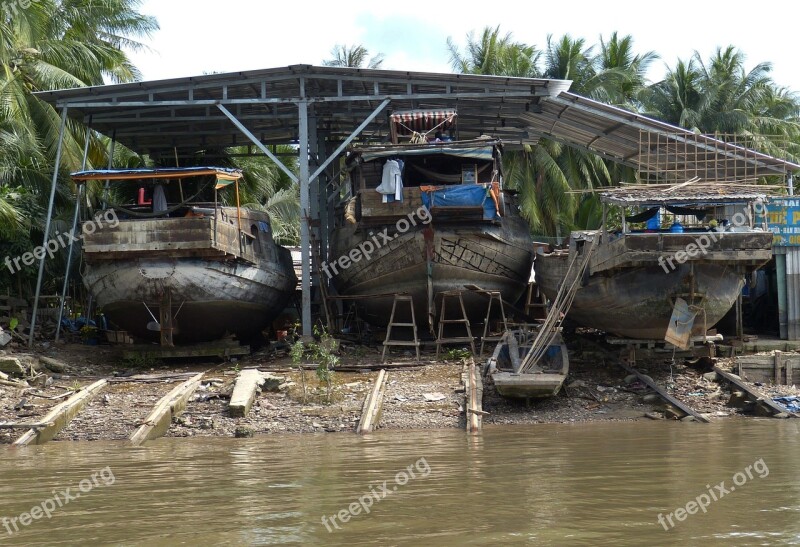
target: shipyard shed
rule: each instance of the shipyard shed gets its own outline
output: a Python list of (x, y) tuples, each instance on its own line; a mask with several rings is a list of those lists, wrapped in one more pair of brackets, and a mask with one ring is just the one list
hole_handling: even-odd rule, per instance
[[(54, 106), (61, 114), (61, 139), (68, 118), (169, 166), (203, 152), (206, 159), (224, 155), (226, 147), (246, 146), (249, 154), (270, 156), (300, 187), (301, 210), (302, 300), (303, 334), (311, 335), (312, 288), (326, 281), (312, 270), (313, 255), (325, 262), (334, 203), (338, 195), (339, 159), (350, 144), (389, 140), (389, 117), (396, 112), (415, 110), (458, 110), (457, 135), (461, 140), (487, 135), (501, 138), (508, 149), (535, 144), (544, 137), (634, 168), (647, 178), (677, 181), (698, 177), (709, 180), (742, 180), (769, 175), (786, 181), (800, 166), (741, 145), (705, 136), (568, 92), (570, 81), (493, 76), (292, 65), (288, 67), (42, 92), (36, 95)], [(273, 145), (294, 144), (300, 152), (298, 174), (289, 171), (275, 153)], [(793, 291), (786, 296), (800, 312), (800, 293)], [(53, 195), (57, 177), (58, 165), (53, 175)]]

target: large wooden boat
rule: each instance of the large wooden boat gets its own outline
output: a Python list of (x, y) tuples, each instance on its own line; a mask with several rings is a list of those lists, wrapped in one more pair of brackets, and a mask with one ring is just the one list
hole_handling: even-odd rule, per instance
[[(440, 299), (436, 296), (445, 291), (462, 290), (467, 286), (501, 292), (504, 299), (513, 302), (521, 295), (529, 279), (533, 255), (528, 226), (519, 215), (513, 194), (503, 189), (500, 140), (489, 138), (453, 142), (446, 138), (432, 142), (403, 143), (354, 148), (349, 151), (346, 162), (350, 170), (348, 198), (339, 206), (330, 245), (330, 253), (324, 271), (329, 274), (339, 294), (356, 297), (362, 318), (374, 325), (385, 325), (389, 319), (393, 299), (387, 294), (403, 292), (412, 296), (417, 324), (432, 327)], [(487, 311), (487, 299), (479, 293), (467, 291), (462, 295), (470, 321), (482, 321)], [(359, 260), (347, 260), (343, 268), (341, 257), (360, 256)], [(407, 120), (418, 119), (408, 114)]]
[[(680, 192), (667, 191), (660, 187), (647, 190), (612, 190), (599, 195), (604, 206), (604, 225), (600, 230), (572, 232), (568, 248), (537, 252), (535, 267), (536, 280), (547, 297), (554, 298), (573, 261), (590, 253), (587, 272), (580, 283), (567, 317), (582, 325), (602, 330), (625, 338), (664, 340), (676, 302), (682, 298), (688, 305), (692, 317), (691, 336), (702, 336), (730, 310), (741, 293), (746, 275), (770, 260), (772, 236), (765, 225), (757, 226), (755, 211), (765, 199), (763, 192), (750, 191), (730, 195), (722, 186), (698, 185)], [(629, 216), (622, 210), (622, 226), (612, 231), (607, 228), (607, 206), (644, 209), (641, 214)], [(671, 227), (656, 220), (665, 209), (675, 221)], [(650, 220), (651, 230), (639, 224)]]
[[(259, 334), (287, 304), (297, 282), (289, 251), (274, 242), (267, 213), (238, 207), (238, 182), (242, 171), (223, 168), (204, 168), (145, 169), (75, 172), (72, 179), (80, 183), (92, 180), (126, 181), (131, 196), (138, 194), (135, 204), (111, 206), (94, 220), (83, 223), (84, 282), (102, 311), (111, 323), (137, 337), (160, 340), (163, 345), (214, 340), (231, 333), (243, 340)], [(231, 183), (236, 185), (237, 206), (223, 207), (217, 200), (218, 190)], [(153, 199), (145, 199), (153, 189)]]

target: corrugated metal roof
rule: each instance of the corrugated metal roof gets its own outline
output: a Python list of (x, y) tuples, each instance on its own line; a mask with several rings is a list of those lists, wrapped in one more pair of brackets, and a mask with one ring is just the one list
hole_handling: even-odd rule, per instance
[[(347, 137), (374, 112), (379, 112), (358, 137), (362, 140), (389, 140), (389, 116), (392, 112), (422, 109), (455, 109), (458, 113), (458, 139), (472, 139), (484, 134), (500, 138), (508, 146), (536, 143), (542, 137), (552, 138), (577, 148), (590, 150), (602, 156), (637, 168), (648, 167), (674, 173), (682, 170), (705, 179), (746, 178), (800, 169), (799, 165), (694, 133), (568, 92), (570, 81), (459, 74), (449, 74), (294, 65), (280, 68), (36, 93), (39, 97), (57, 106), (69, 106), (69, 117), (82, 120), (137, 152), (174, 159), (174, 149), (182, 156), (231, 146), (252, 144), (217, 105), (222, 105), (263, 144), (289, 144), (298, 138), (299, 117), (298, 104), (307, 103), (309, 123), (318, 136), (334, 146)], [(388, 99), (388, 107), (380, 111), (380, 105)]]

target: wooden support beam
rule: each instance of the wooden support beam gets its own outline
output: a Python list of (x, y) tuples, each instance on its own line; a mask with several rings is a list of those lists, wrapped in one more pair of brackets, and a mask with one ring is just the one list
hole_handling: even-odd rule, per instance
[(710, 423), (709, 419), (693, 410), (677, 399), (672, 396), (659, 386), (647, 376), (642, 374), (633, 368), (619, 361), (619, 365), (628, 372), (637, 376), (637, 378), (653, 390), (666, 401), (674, 406), (682, 412), (687, 415), (693, 416), (697, 420), (706, 423)]
[(767, 407), (772, 411), (773, 415), (778, 414), (785, 413), (793, 417), (800, 417), (795, 413), (789, 411), (776, 403), (770, 398), (762, 394), (754, 388), (744, 383), (741, 379), (728, 372), (722, 370), (718, 367), (714, 366), (714, 371), (739, 389), (750, 395), (750, 396), (756, 403)]
[(130, 436), (130, 445), (137, 446), (148, 440), (154, 439), (163, 436), (170, 426), (172, 418), (182, 413), (186, 406), (188, 400), (200, 384), (204, 373), (200, 373), (177, 386), (158, 402), (139, 428)]
[(161, 299), (160, 306), (160, 344), (164, 347), (173, 347), (173, 319), (171, 305), (171, 291), (167, 288)]
[(369, 433), (375, 430), (379, 424), (382, 411), (382, 407), (385, 390), (388, 378), (388, 374), (385, 369), (381, 369), (372, 388), (365, 399), (362, 409), (362, 415), (356, 430), (356, 433), (364, 434)]
[(774, 385), (781, 385), (781, 351), (775, 351), (774, 356)]
[(237, 377), (233, 392), (232, 393), (229, 405), (229, 412), (231, 416), (238, 417), (246, 417), (250, 410), (255, 400), (257, 390), (265, 380), (264, 374), (255, 369), (246, 369), (241, 371)]
[(82, 389), (65, 401), (61, 402), (53, 408), (41, 419), (39, 423), (52, 423), (41, 428), (34, 428), (30, 429), (14, 442), (13, 446), (26, 446), (30, 444), (44, 444), (52, 439), (69, 424), (72, 419), (81, 411), (89, 400), (107, 385), (107, 381), (103, 378)]

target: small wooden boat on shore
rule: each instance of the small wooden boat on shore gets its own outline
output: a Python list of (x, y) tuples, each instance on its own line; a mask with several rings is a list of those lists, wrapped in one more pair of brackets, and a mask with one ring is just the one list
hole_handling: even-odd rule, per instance
[(492, 379), (498, 393), (503, 397), (528, 399), (550, 397), (556, 395), (565, 381), (569, 368), (569, 363), (567, 349), (560, 334), (553, 335), (536, 366), (527, 369), (524, 367), (526, 358), (531, 352), (536, 337), (534, 332), (523, 330), (505, 331), (487, 365), (487, 373)]
[[(548, 298), (554, 298), (572, 260), (587, 254), (588, 267), (567, 316), (579, 324), (631, 339), (664, 340), (676, 304), (685, 301), (691, 314), (691, 336), (702, 336), (732, 308), (741, 292), (747, 275), (770, 260), (772, 236), (765, 225), (759, 226), (757, 210), (766, 198), (764, 189), (752, 188), (736, 191), (722, 184), (691, 184), (673, 192), (668, 185), (659, 185), (649, 189), (611, 189), (599, 195), (604, 207), (604, 221), (600, 230), (572, 232), (568, 249), (539, 250), (535, 263), (536, 281)], [(622, 226), (615, 230), (606, 227), (608, 205), (644, 209), (641, 213), (629, 216), (622, 210)], [(661, 209), (669, 211), (676, 219), (672, 226), (663, 227), (659, 219)], [(652, 227), (637, 227), (648, 221)]]
[[(92, 220), (83, 223), (84, 283), (109, 321), (136, 337), (160, 341), (164, 345), (215, 340), (229, 334), (245, 339), (258, 335), (286, 306), (297, 283), (289, 251), (274, 242), (267, 213), (238, 207), (238, 182), (241, 170), (214, 167), (85, 171), (71, 174), (78, 184), (93, 180), (127, 181), (123, 188), (131, 187), (130, 196), (139, 195), (133, 204), (110, 205), (99, 218), (116, 220), (102, 223)], [(222, 206), (217, 199), (218, 191), (231, 184), (236, 184), (236, 206)]]
[[(455, 141), (446, 136), (429, 140), (417, 134), (416, 142), (385, 144), (352, 148), (346, 158), (350, 173), (348, 196), (338, 207), (336, 225), (331, 237), (329, 260), (323, 267), (340, 295), (356, 297), (361, 318), (372, 324), (386, 325), (392, 309), (392, 293), (404, 293), (413, 297), (416, 322), (421, 326), (432, 327), (436, 315), (437, 295), (446, 291), (462, 290), (469, 285), (488, 291), (499, 291), (507, 302), (515, 302), (526, 288), (533, 258), (533, 247), (527, 224), (519, 215), (514, 194), (503, 189), (500, 141), (489, 137), (465, 141)], [(487, 311), (487, 300), (480, 294), (466, 290), (462, 297), (470, 321), (482, 321)], [(445, 132), (455, 117), (455, 111), (431, 113), (430, 120)], [(393, 114), (394, 134), (424, 113), (414, 112), (407, 115)], [(342, 257), (358, 257), (343, 264)]]

